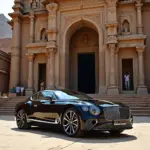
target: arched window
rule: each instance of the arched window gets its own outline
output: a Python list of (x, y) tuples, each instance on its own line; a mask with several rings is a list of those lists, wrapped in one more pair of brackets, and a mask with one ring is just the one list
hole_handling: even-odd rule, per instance
[(47, 41), (47, 33), (45, 28), (44, 27), (41, 31), (40, 40), (45, 41)]
[(129, 33), (130, 31), (130, 25), (128, 21), (128, 20), (125, 19), (122, 24), (122, 32), (125, 33)]

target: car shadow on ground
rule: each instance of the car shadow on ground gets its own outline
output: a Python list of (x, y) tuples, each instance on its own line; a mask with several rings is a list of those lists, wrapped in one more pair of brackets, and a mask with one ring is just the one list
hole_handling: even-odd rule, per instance
[[(150, 123), (150, 116), (134, 116), (133, 119), (134, 119), (134, 123)], [(0, 115), (0, 122), (1, 120), (6, 121), (14, 121), (14, 116), (10, 115), (12, 116), (9, 115), (5, 115), (5, 116)]]
[(137, 137), (133, 136), (135, 135), (130, 135), (123, 133), (119, 135), (112, 135), (107, 132), (102, 132), (96, 131), (86, 132), (83, 137), (78, 138), (74, 138), (66, 136), (61, 130), (57, 128), (57, 129), (53, 127), (49, 128), (45, 128), (33, 127), (31, 129), (27, 130), (21, 130), (17, 128), (12, 128), (13, 131), (16, 131), (20, 133), (23, 132), (31, 133), (35, 134), (42, 135), (42, 138), (56, 138), (73, 142), (88, 143), (114, 143), (127, 142), (135, 140), (137, 140)]

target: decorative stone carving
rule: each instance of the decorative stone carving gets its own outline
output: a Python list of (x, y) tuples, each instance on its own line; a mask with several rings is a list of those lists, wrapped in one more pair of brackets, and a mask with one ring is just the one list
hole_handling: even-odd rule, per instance
[(30, 43), (33, 43), (34, 41), (34, 23), (35, 15), (34, 17), (34, 13), (33, 9), (30, 13), (30, 17), (29, 15), (30, 21)]
[(45, 28), (44, 27), (41, 31), (41, 33), (40, 40), (45, 41), (47, 41), (48, 40), (47, 33)]
[(47, 48), (51, 49), (49, 48), (55, 48), (55, 50), (57, 46), (56, 45), (56, 41), (52, 40), (47, 43)]
[(54, 40), (55, 41), (56, 41), (56, 37), (57, 31), (56, 30), (57, 26), (56, 28), (57, 22), (57, 18), (56, 20), (57, 14), (56, 13), (58, 8), (58, 4), (54, 2), (49, 3), (47, 6), (46, 4), (46, 9), (47, 9), (49, 13), (48, 20), (48, 41)]
[(34, 60), (34, 54), (30, 54), (26, 55), (28, 56), (29, 63), (30, 62)]
[(37, 0), (32, 0), (31, 3), (31, 8), (36, 9), (38, 5), (38, 4)]
[(117, 43), (117, 37), (113, 35), (109, 35), (111, 36), (108, 36), (107, 40), (107, 44), (116, 43)]
[(98, 26), (103, 23), (102, 22), (101, 19), (102, 21), (101, 15), (102, 17), (102, 13), (98, 14), (100, 13), (93, 13), (91, 14), (83, 14), (79, 16), (80, 15), (74, 15), (74, 14), (66, 16), (63, 16), (63, 18), (65, 21), (63, 23), (62, 28), (62, 32), (65, 32), (67, 27), (69, 26), (74, 22), (78, 20), (79, 21), (83, 21), (83, 25), (85, 21), (86, 23), (86, 20), (91, 20), (91, 22), (95, 22), (97, 25)]
[(131, 34), (130, 29), (130, 25), (128, 21), (128, 20), (125, 19), (122, 24), (122, 34), (124, 35)]
[(87, 45), (88, 43), (88, 35), (86, 33), (83, 38), (84, 40), (84, 44)]
[(110, 6), (116, 6), (116, 4), (118, 0), (106, 0), (106, 1), (109, 7)]
[(142, 5), (141, 0), (136, 0), (137, 16), (137, 22), (138, 34), (143, 34), (143, 30), (142, 17), (142, 9), (143, 3)]
[(46, 6), (47, 11), (48, 9), (49, 15), (56, 15), (57, 10), (58, 8), (58, 4), (56, 3), (52, 2), (47, 5)]
[(144, 45), (140, 45), (142, 46), (138, 46), (137, 45), (136, 50), (141, 56), (142, 53), (142, 56), (146, 46)]

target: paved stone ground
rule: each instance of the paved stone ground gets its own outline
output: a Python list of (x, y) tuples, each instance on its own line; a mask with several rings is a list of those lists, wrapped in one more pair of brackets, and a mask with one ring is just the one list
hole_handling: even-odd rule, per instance
[(134, 129), (126, 131), (122, 134), (119, 136), (111, 136), (110, 134), (106, 133), (95, 132), (89, 133), (83, 137), (81, 138), (71, 138), (67, 137), (62, 133), (59, 131), (55, 131), (51, 129), (45, 129), (33, 128), (27, 131), (18, 130), (12, 116), (0, 116), (0, 150), (62, 150), (60, 149), (67, 150), (111, 150), (112, 148), (116, 150), (129, 150), (133, 149), (138, 150), (150, 150), (150, 117), (135, 117), (135, 120)]

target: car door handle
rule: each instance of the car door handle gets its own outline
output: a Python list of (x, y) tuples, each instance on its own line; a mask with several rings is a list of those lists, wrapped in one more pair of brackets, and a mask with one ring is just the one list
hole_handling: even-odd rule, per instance
[(34, 105), (34, 107), (38, 107), (38, 105)]

